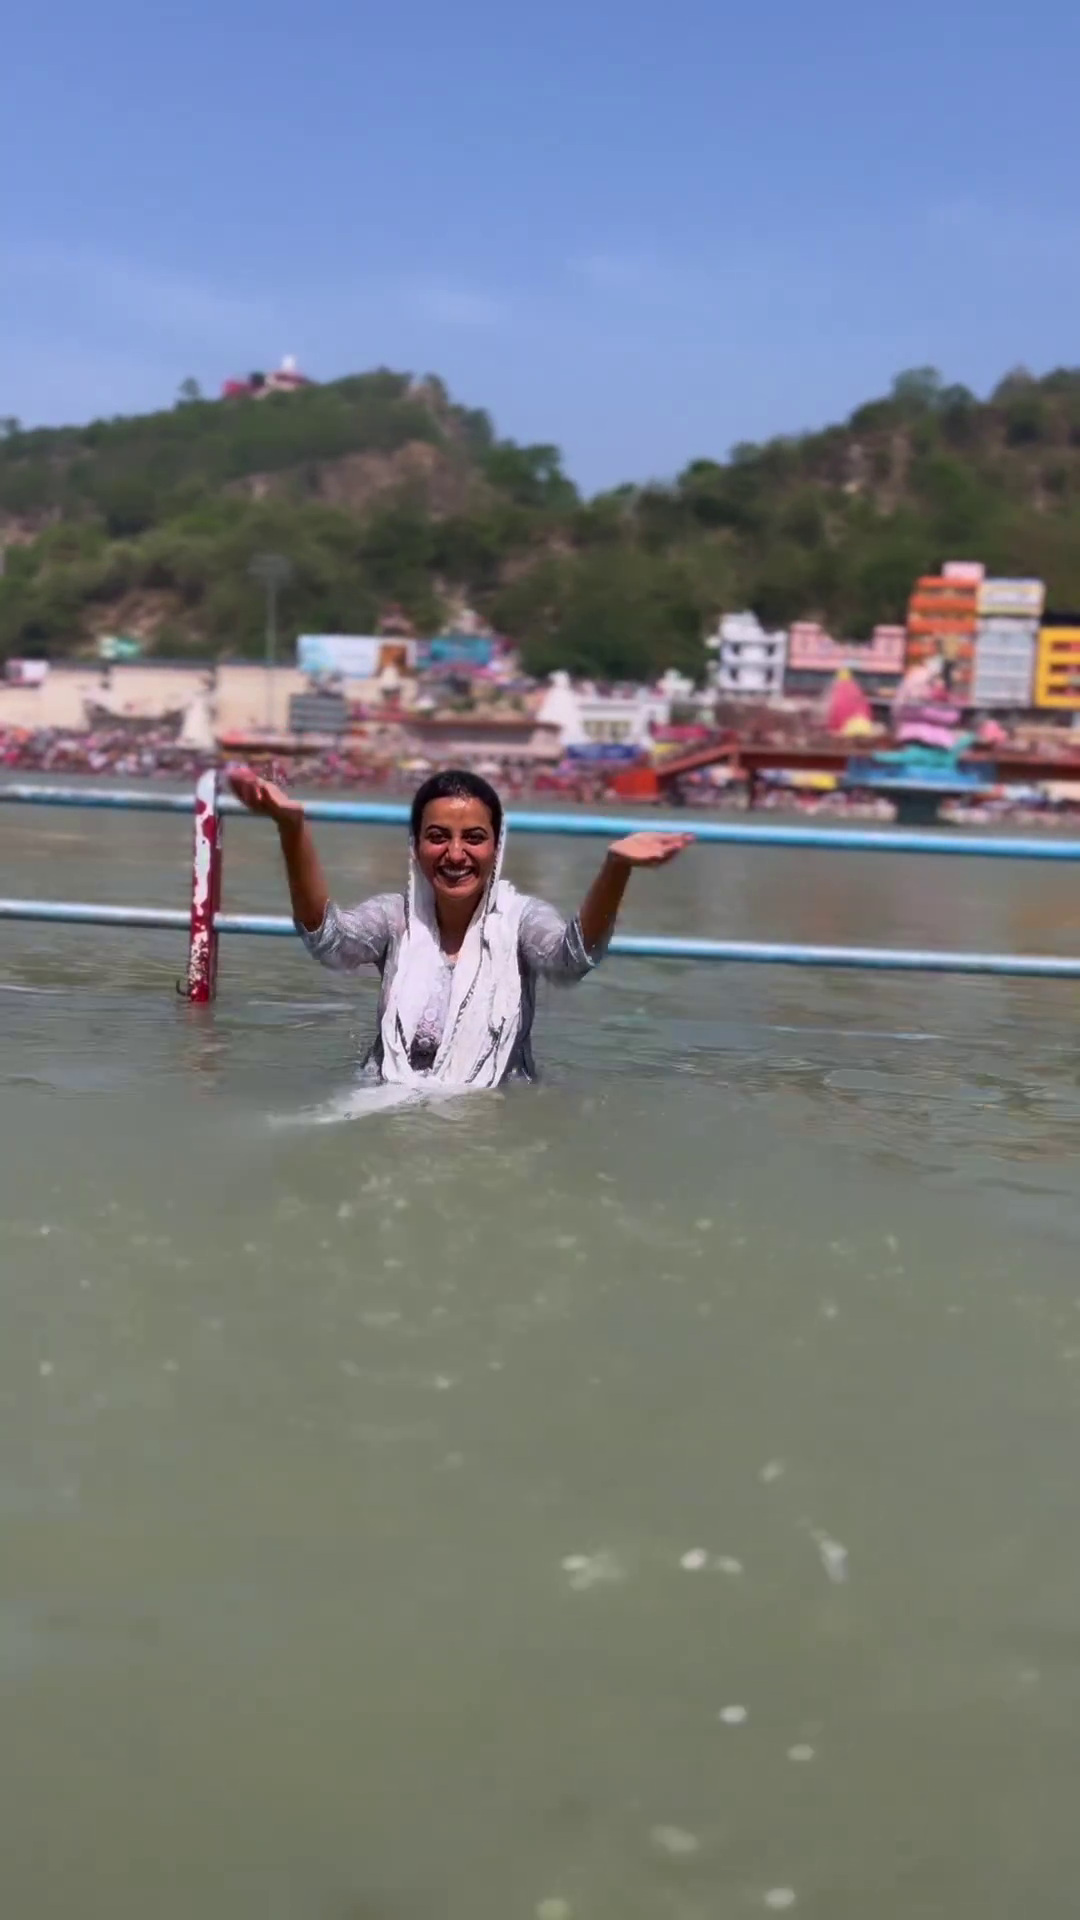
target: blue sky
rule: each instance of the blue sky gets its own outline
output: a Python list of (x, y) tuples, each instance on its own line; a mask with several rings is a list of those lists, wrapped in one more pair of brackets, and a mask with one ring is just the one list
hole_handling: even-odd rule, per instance
[(549, 0), (523, 8), (489, 0), (311, 0), (299, 7), (272, 0), (54, 2), (17, 10), (6, 26), (0, 222), (0, 412), (38, 424), (167, 405), (187, 374), (214, 391), (222, 377), (293, 354), (320, 379), (380, 364), (440, 373), (463, 402), (488, 407), (503, 433), (558, 442), (583, 487), (669, 474), (697, 455), (723, 456), (734, 442), (830, 422), (885, 388), (898, 368), (928, 362), (983, 391), (1018, 361), (1037, 371), (1080, 360), (1080, 138), (1075, 130), (1080, 10), (1062, 0), (908, 0), (904, 9), (843, 1)]

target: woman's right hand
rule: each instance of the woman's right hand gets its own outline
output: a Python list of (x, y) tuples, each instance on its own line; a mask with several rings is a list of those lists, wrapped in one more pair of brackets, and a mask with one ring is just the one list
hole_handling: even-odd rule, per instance
[(280, 827), (296, 826), (304, 819), (304, 810), (302, 804), (288, 795), (283, 789), (258, 775), (249, 767), (229, 769), (228, 778), (232, 792), (245, 808), (254, 814), (270, 818)]

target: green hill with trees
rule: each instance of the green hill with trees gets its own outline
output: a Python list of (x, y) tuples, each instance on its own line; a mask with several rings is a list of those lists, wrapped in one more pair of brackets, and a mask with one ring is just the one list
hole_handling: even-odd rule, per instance
[(859, 407), (844, 424), (692, 461), (674, 481), (627, 485), (584, 499), (564, 472), (557, 448), (498, 439), (487, 413), (455, 405), (440, 381), (381, 370), (265, 399), (204, 402), (189, 381), (170, 411), (71, 428), (31, 430), (0, 420), (0, 539), (6, 546), (0, 589), (0, 656), (79, 654), (104, 632), (138, 633), (161, 654), (221, 657), (260, 649), (263, 601), (248, 566), (258, 552), (281, 552), (293, 566), (281, 613), (290, 631), (367, 631), (392, 601), (429, 633), (462, 597), (520, 642), (527, 666), (538, 674), (559, 665), (608, 677), (645, 677), (668, 665), (700, 671), (703, 639), (721, 609), (752, 607), (768, 625), (817, 616), (839, 632), (865, 635), (876, 621), (902, 619), (913, 578), (949, 557), (982, 559), (992, 571), (1044, 576), (1051, 606), (1080, 606), (1080, 371), (1008, 375), (985, 402), (926, 368), (899, 375), (888, 396)]

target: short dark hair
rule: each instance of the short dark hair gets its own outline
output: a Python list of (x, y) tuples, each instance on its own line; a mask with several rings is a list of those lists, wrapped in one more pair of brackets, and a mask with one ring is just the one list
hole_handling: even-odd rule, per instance
[(433, 802), (446, 799), (476, 799), (488, 809), (496, 842), (500, 839), (503, 821), (503, 808), (498, 793), (484, 778), (468, 770), (450, 769), (432, 775), (417, 789), (412, 802), (410, 821), (410, 831), (413, 844), (418, 843), (426, 807)]

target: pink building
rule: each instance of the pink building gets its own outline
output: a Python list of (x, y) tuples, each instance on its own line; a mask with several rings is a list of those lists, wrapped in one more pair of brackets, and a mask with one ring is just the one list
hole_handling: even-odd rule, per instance
[(868, 642), (835, 639), (817, 622), (797, 622), (789, 629), (788, 666), (791, 671), (831, 675), (842, 669), (865, 675), (899, 676), (904, 671), (906, 632), (903, 626), (878, 625)]

